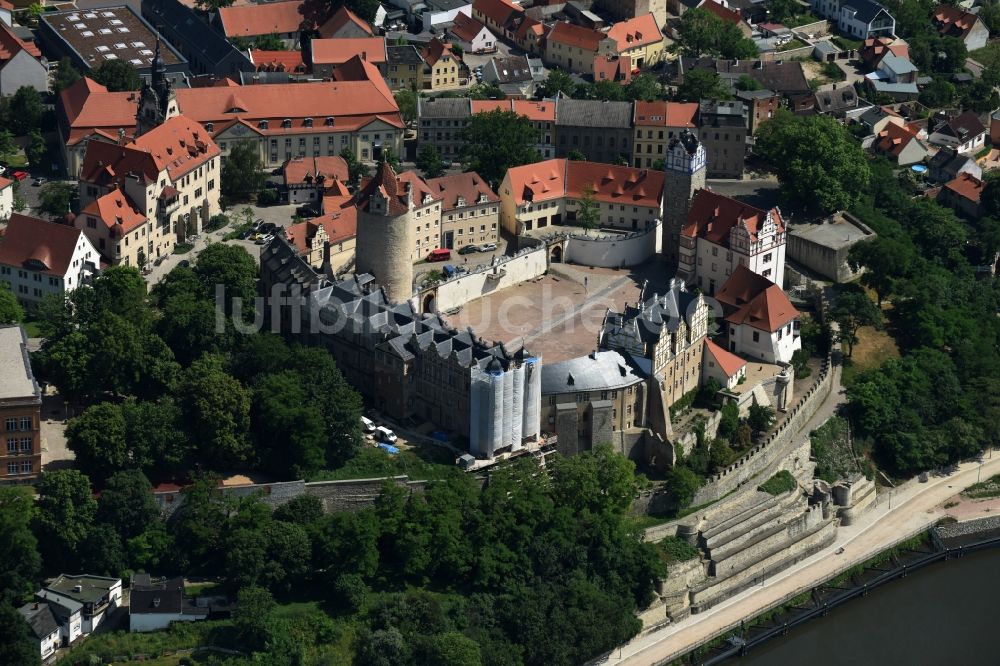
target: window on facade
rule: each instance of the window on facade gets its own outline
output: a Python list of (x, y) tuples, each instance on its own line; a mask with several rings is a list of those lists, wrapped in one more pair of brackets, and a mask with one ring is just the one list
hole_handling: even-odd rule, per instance
[(759, 332), (755, 330), (752, 334), (752, 338), (754, 342), (759, 342)]

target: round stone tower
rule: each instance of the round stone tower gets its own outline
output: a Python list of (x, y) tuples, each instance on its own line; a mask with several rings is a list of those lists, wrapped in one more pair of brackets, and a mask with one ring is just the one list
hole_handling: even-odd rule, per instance
[(706, 186), (706, 153), (704, 147), (693, 133), (685, 130), (670, 141), (665, 161), (665, 175), (663, 208), (664, 212), (662, 245), (665, 258), (669, 264), (676, 266), (679, 259), (679, 232), (686, 222), (692, 200), (696, 191)]
[(413, 286), (413, 272), (411, 254), (416, 243), (412, 193), (408, 184), (400, 182), (391, 166), (385, 161), (379, 165), (376, 175), (359, 194), (356, 245), (356, 274), (371, 273), (379, 285), (383, 287), (389, 300), (393, 302), (405, 301), (411, 298)]

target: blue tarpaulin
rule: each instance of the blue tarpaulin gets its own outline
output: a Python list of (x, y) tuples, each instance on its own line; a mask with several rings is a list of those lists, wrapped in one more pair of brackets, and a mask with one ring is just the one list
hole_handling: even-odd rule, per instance
[(391, 455), (399, 454), (399, 449), (396, 447), (389, 444), (383, 443), (379, 443), (377, 446)]

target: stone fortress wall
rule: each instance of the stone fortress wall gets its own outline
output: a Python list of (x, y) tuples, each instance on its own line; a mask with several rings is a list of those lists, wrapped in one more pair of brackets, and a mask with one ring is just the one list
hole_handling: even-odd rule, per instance
[(495, 258), (491, 263), (473, 267), (469, 271), (444, 280), (433, 286), (416, 290), (415, 296), (417, 300), (414, 306), (420, 309), (430, 295), (433, 299), (433, 309), (442, 312), (455, 308), (496, 291), (508, 288), (543, 275), (549, 269), (545, 247), (523, 248), (511, 256)]

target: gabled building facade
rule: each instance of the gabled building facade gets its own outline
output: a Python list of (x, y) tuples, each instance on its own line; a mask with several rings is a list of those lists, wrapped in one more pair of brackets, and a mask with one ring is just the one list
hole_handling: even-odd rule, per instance
[(778, 285), (751, 270), (746, 265), (739, 265), (714, 297), (723, 306), (725, 338), (729, 351), (751, 359), (777, 364), (790, 364), (794, 352), (801, 349), (801, 337), (799, 331), (799, 313)]
[(813, 11), (818, 15), (834, 22), (839, 31), (853, 38), (862, 40), (881, 35), (893, 37), (895, 30), (895, 20), (885, 7), (873, 0), (811, 0), (810, 5)]
[(17, 299), (29, 309), (37, 306), (42, 299), (51, 294), (61, 295), (65, 294), (88, 282), (100, 269), (101, 258), (96, 248), (80, 230), (71, 226), (29, 217), (14, 212), (9, 221), (4, 234), (0, 239), (0, 281), (6, 282)]
[(0, 370), (4, 379), (0, 384), (0, 473), (0, 482), (6, 483), (29, 482), (41, 475), (41, 443), (40, 430), (42, 394), (30, 364), (27, 335), (21, 326), (0, 326)]
[(0, 97), (13, 96), (20, 87), (30, 87), (41, 93), (48, 92), (48, 71), (36, 44), (20, 39), (7, 24), (0, 22)]

